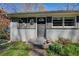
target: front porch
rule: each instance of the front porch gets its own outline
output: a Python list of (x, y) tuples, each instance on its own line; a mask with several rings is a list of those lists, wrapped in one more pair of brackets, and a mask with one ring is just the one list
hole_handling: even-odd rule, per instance
[(60, 38), (69, 39), (75, 41), (73, 42), (77, 42), (78, 38), (79, 39), (78, 35), (79, 36), (78, 32), (79, 34), (79, 25), (78, 27), (79, 23), (78, 20), (78, 16), (63, 16), (65, 17), (61, 16), (62, 17), (58, 16), (53, 16), (55, 17), (51, 16), (46, 16), (48, 17), (20, 17), (22, 18), (15, 17), (11, 18), (12, 21), (10, 25), (11, 32), (10, 30), (11, 34), (10, 32), (11, 36), (10, 34), (11, 40), (12, 41), (21, 40), (27, 42), (30, 40), (30, 41), (34, 41), (40, 38), (41, 38), (40, 41), (40, 42), (44, 42), (46, 39), (54, 41), (58, 40)]

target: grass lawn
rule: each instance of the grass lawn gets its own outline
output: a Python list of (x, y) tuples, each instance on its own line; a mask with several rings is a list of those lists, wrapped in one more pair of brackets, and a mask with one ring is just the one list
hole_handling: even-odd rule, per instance
[(51, 56), (55, 56), (53, 55), (57, 56), (55, 55), (60, 56), (79, 56), (79, 44), (77, 43), (71, 43), (63, 45), (64, 44), (57, 43), (53, 43), (55, 44), (50, 45), (48, 49), (47, 50), (48, 55)]
[(17, 42), (12, 42), (8, 44), (1, 46), (0, 47), (1, 48), (2, 48), (0, 51), (0, 56), (28, 56), (31, 48), (31, 46), (26, 44), (23, 42), (19, 42), (21, 41)]

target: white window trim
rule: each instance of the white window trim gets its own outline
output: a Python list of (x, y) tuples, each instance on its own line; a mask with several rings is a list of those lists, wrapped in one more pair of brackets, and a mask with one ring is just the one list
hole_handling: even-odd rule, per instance
[[(52, 28), (63, 28), (63, 26), (57, 26), (53, 26), (53, 16), (52, 19)], [(63, 23), (61, 24), (63, 25)], [(63, 17), (62, 16), (62, 18), (63, 18)]]
[[(75, 25), (73, 26), (65, 26), (65, 24), (63, 25), (65, 29), (66, 28), (76, 28), (76, 17), (74, 15)], [(66, 18), (64, 17), (63, 17), (64, 19)]]
[(74, 17), (75, 23), (75, 25), (73, 26), (65, 26), (64, 21), (65, 17), (62, 17), (63, 19), (62, 18), (63, 22), (62, 24), (64, 25), (60, 26), (53, 26), (53, 16), (52, 19), (52, 28), (78, 28), (77, 22), (75, 21), (77, 21), (76, 16), (71, 16)]

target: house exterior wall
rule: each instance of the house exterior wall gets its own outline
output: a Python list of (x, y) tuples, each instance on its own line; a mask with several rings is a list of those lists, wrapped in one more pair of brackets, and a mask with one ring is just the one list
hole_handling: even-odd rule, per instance
[[(47, 39), (52, 40), (52, 41), (56, 41), (61, 38), (61, 39), (68, 39), (68, 40), (71, 40), (72, 42), (78, 42), (79, 41), (79, 22), (76, 21), (79, 20), (76, 16), (71, 16), (74, 17), (74, 20), (75, 20), (75, 26), (64, 26), (64, 23), (63, 26), (53, 26), (53, 24), (52, 23), (47, 23), (46, 27), (47, 26), (47, 29), (46, 29), (46, 37), (47, 37)], [(68, 17), (68, 16), (64, 16), (64, 17)], [(70, 16), (69, 17), (70, 17)], [(64, 19), (64, 18), (63, 19)]]
[(36, 28), (29, 29), (31, 28), (26, 29), (22, 28), (23, 29), (18, 29), (18, 23), (16, 22), (11, 22), (10, 25), (10, 35), (11, 41), (15, 41), (20, 40), (26, 42), (30, 41), (31, 40), (36, 40), (37, 37), (37, 33), (36, 30), (37, 32)]
[(79, 38), (79, 29), (47, 29), (47, 36), (46, 34), (47, 38), (48, 39), (54, 41), (58, 40), (60, 38), (72, 40), (72, 42), (78, 42)]
[[(55, 41), (59, 39), (60, 38), (73, 40), (71, 41), (76, 42), (79, 40), (79, 30), (77, 27), (76, 29), (72, 28), (62, 28), (64, 29), (60, 28), (53, 28), (51, 29), (46, 29), (46, 38), (50, 40)], [(21, 40), (25, 42), (27, 42), (31, 40), (32, 41), (36, 40), (37, 38), (37, 29), (18, 29), (17, 25), (19, 24), (16, 22), (11, 22), (10, 25), (10, 35), (11, 41), (14, 41)]]
[[(45, 17), (43, 16), (47, 17), (45, 16), (59, 17), (63, 17), (64, 20), (64, 17), (75, 17), (75, 22), (75, 26), (53, 26), (52, 21), (51, 23), (47, 23), (46, 21), (46, 38), (50, 40), (55, 41), (59, 39), (60, 38), (72, 40), (72, 42), (78, 42), (79, 40), (79, 22), (77, 22), (77, 18), (76, 17), (79, 16), (79, 14), (68, 12), (70, 13), (46, 13), (45, 15), (45, 13), (41, 15), (42, 14), (35, 14), (33, 15), (29, 14), (26, 16), (26, 14), (22, 15), (24, 14), (16, 15), (18, 14), (14, 15), (13, 13), (12, 17), (17, 17), (15, 16), (20, 17), (21, 16), (22, 17), (27, 17), (25, 18), (30, 17), (37, 17), (35, 18), (40, 17)], [(20, 23), (17, 22), (11, 22), (10, 25), (10, 33), (11, 41), (21, 40), (25, 42), (27, 42), (31, 40), (32, 41), (37, 40), (37, 25), (38, 27), (37, 23), (34, 23), (34, 25), (30, 25), (30, 23), (27, 23), (25, 27), (19, 26), (22, 28), (18, 28), (18, 24)]]

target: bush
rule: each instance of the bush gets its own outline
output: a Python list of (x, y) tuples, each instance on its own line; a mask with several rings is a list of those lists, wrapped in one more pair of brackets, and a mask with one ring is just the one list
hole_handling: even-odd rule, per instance
[(79, 45), (77, 44), (71, 43), (73, 44), (69, 44), (65, 45), (63, 49), (64, 49), (64, 54), (66, 55), (70, 55), (70, 56), (74, 55), (76, 55), (74, 56), (79, 55)]
[(0, 33), (0, 44), (5, 43), (8, 41), (6, 36), (2, 34), (2, 36)]
[(50, 45), (47, 51), (48, 53), (48, 55), (58, 55), (67, 56), (71, 56), (76, 55), (74, 56), (79, 55), (79, 44), (73, 43), (68, 44), (64, 45), (57, 43), (59, 44), (54, 44)]
[(0, 39), (7, 39), (5, 35), (1, 35), (0, 33)]
[(60, 53), (62, 46), (63, 45), (59, 44), (55, 43), (55, 44), (50, 45), (47, 52), (50, 54), (53, 54), (51, 53), (58, 55)]

